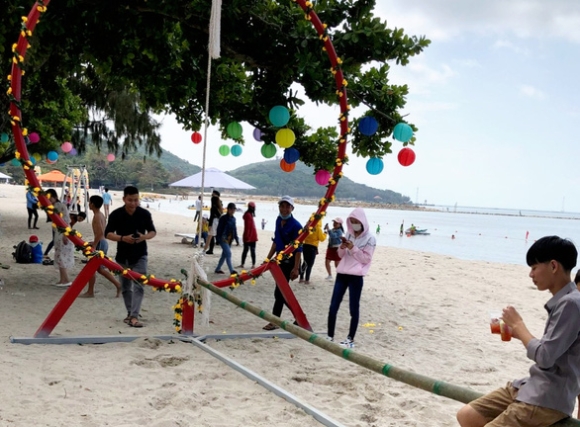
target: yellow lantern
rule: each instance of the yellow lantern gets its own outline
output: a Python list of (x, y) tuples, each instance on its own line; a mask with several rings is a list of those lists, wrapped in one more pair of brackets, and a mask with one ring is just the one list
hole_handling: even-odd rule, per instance
[(294, 132), (290, 129), (284, 128), (286, 129), (281, 129), (277, 131), (275, 138), (278, 145), (283, 148), (288, 148), (292, 146), (294, 144), (295, 140), (295, 136)]

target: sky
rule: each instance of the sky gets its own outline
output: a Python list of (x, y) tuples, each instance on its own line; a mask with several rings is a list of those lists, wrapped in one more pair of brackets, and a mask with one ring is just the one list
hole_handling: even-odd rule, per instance
[[(404, 67), (391, 64), (390, 81), (395, 84), (408, 84), (410, 93), (403, 113), (417, 128), (415, 150), (417, 158), (413, 166), (403, 167), (397, 163), (396, 154), (400, 148), (393, 144), (393, 154), (384, 157), (385, 168), (380, 175), (368, 175), (365, 166), (367, 159), (350, 156), (350, 162), (344, 169), (345, 175), (356, 182), (380, 189), (390, 189), (410, 197), (413, 202), (446, 205), (580, 212), (580, 143), (580, 3), (576, 0), (513, 0), (507, 1), (443, 0), (435, 2), (428, 0), (377, 0), (376, 15), (387, 21), (389, 28), (403, 28), (408, 35), (425, 36), (432, 41), (429, 47)], [(228, 171), (264, 159), (259, 152), (260, 144), (253, 139), (251, 126), (243, 124), (246, 144), (240, 157), (220, 156), (217, 148), (224, 143), (231, 146), (233, 141), (222, 141), (216, 129), (209, 129), (207, 137), (206, 166)], [(191, 144), (190, 135), (170, 116), (165, 116), (161, 130), (162, 147), (196, 165), (202, 165), (203, 146)], [(298, 111), (313, 126), (336, 125), (339, 107), (323, 107), (307, 104)]]

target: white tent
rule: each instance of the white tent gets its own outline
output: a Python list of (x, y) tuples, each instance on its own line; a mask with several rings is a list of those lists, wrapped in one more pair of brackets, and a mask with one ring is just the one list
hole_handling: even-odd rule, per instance
[[(256, 188), (215, 168), (208, 168), (205, 172), (204, 188), (234, 189), (247, 190), (255, 189)], [(202, 172), (198, 173), (168, 185), (176, 187), (182, 187), (201, 188), (202, 178)]]
[(6, 182), (7, 184), (9, 180), (14, 179), (11, 176), (4, 174), (0, 172), (0, 180), (2, 180)]

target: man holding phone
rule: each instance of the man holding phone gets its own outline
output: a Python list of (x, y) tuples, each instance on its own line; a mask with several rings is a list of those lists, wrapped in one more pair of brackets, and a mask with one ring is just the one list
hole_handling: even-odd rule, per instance
[[(105, 235), (108, 240), (117, 242), (117, 251), (115, 259), (121, 266), (142, 274), (147, 274), (147, 246), (146, 241), (155, 237), (156, 231), (149, 211), (140, 207), (139, 192), (135, 186), (129, 186), (124, 189), (123, 201), (125, 205), (115, 210), (110, 214), (108, 223), (105, 230)], [(143, 324), (139, 321), (139, 314), (144, 294), (144, 286), (122, 276), (121, 281), (123, 298), (127, 312), (124, 322), (133, 327), (142, 328)]]

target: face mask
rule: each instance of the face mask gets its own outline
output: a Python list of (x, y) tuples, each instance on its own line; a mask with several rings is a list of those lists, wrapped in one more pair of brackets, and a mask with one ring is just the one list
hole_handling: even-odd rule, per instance
[(360, 224), (351, 224), (351, 226), (354, 232), (358, 232), (362, 230), (362, 225)]
[(291, 216), (291, 214), (284, 216), (280, 214), (281, 215), (279, 215), (282, 220), (286, 220), (290, 218)]

